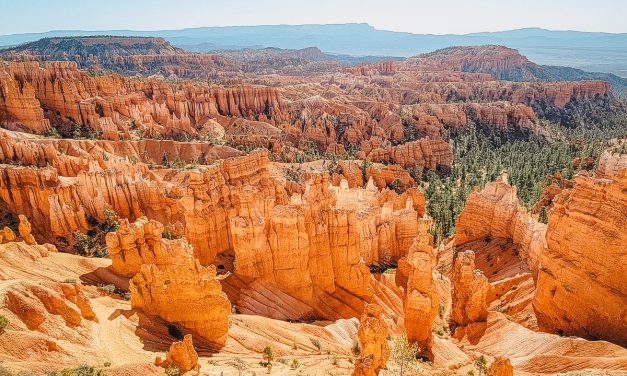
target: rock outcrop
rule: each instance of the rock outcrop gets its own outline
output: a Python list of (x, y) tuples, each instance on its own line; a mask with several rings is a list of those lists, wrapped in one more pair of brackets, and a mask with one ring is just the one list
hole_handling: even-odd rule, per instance
[(126, 276), (133, 276), (129, 285), (132, 307), (160, 317), (166, 321), (180, 326), (195, 333), (214, 344), (221, 347), (225, 344), (228, 327), (228, 317), (231, 311), (231, 305), (219, 282), (216, 278), (217, 273), (215, 265), (203, 266), (194, 257), (193, 248), (183, 239), (170, 240), (162, 238), (163, 226), (158, 222), (141, 218), (131, 225), (125, 219), (117, 232), (107, 233), (107, 246), (113, 262), (113, 271)]
[(44, 285), (23, 281), (13, 285), (6, 295), (6, 307), (11, 311), (31, 330), (36, 330), (48, 320), (48, 313), (62, 317), (68, 327), (80, 326), (83, 320), (98, 321), (89, 300), (82, 292), (78, 285), (58, 282)]
[(374, 304), (367, 304), (361, 318), (358, 333), (359, 342), (361, 346), (361, 351), (360, 356), (356, 362), (353, 376), (371, 376), (378, 375), (381, 369), (386, 368), (386, 364), (390, 354), (387, 340), (388, 334), (388, 329), (382, 317), (382, 308)]
[(392, 146), (386, 148), (378, 147), (374, 148), (370, 151), (362, 151), (368, 159), (374, 162), (391, 163), (395, 163), (405, 168), (411, 167), (429, 169), (435, 170), (437, 168), (450, 168), (452, 164), (452, 152), (449, 144), (441, 140), (420, 139), (416, 141), (403, 144), (394, 147)]
[(623, 154), (608, 150), (604, 151), (599, 159), (598, 166), (595, 173), (597, 178), (601, 178), (612, 179), (617, 176), (621, 170), (627, 170), (627, 154)]
[(0, 244), (1, 244), (14, 241), (17, 237), (12, 229), (6, 226), (0, 230)]
[(546, 225), (539, 222), (532, 218), (528, 211), (519, 204), (516, 187), (508, 185), (506, 175), (502, 175), (494, 182), (488, 183), (482, 191), (476, 190), (469, 195), (465, 205), (456, 222), (455, 245), (461, 245), (476, 240), (495, 238), (505, 238), (510, 239), (521, 248), (521, 255), (526, 261), (532, 273), (536, 273), (540, 255), (546, 247), (545, 235)]
[(133, 223), (129, 223), (126, 219), (121, 219), (120, 228), (115, 232), (109, 232), (106, 236), (106, 243), (109, 255), (112, 261), (112, 268), (115, 273), (128, 277), (132, 277), (140, 271), (143, 264), (151, 264), (160, 269), (165, 269), (172, 266), (185, 265), (193, 255), (193, 248), (183, 239), (169, 240), (163, 238), (164, 226), (159, 222), (142, 217)]
[(502, 46), (490, 45), (485, 46), (451, 47), (420, 55), (414, 58), (410, 59), (411, 63), (424, 69), (437, 70), (445, 70), (489, 73), (495, 78), (500, 79), (511, 71), (525, 67), (530, 62), (527, 58), (520, 54), (514, 49)]
[[(55, 117), (59, 123), (54, 125), (63, 133), (70, 135), (77, 129), (69, 129), (65, 123), (69, 121), (104, 135), (109, 139), (117, 139), (119, 135), (126, 137), (130, 135), (129, 128), (137, 128), (146, 136), (187, 134), (196, 135), (208, 119), (220, 116), (234, 116), (257, 120), (267, 120), (267, 115), (271, 115), (275, 122), (281, 118), (281, 101), (277, 90), (273, 88), (248, 86), (244, 87), (226, 88), (187, 84), (176, 85), (154, 80), (139, 80), (110, 75), (97, 77), (92, 77), (77, 69), (76, 62), (48, 62), (43, 69), (35, 62), (8, 64), (0, 77), (0, 87), (5, 94), (0, 101), (0, 120), (8, 125), (16, 124), (17, 129), (39, 134), (45, 133), (51, 126), (43, 116)], [(21, 85), (25, 88), (21, 91), (10, 90)], [(45, 114), (42, 108), (50, 112)]]
[(574, 177), (574, 187), (557, 196), (548, 215), (548, 227), (546, 233), (547, 249), (540, 255), (540, 265), (533, 304), (538, 317), (538, 325), (545, 330), (597, 339), (603, 339), (626, 345), (627, 339), (624, 328), (627, 315), (627, 298), (624, 292), (624, 266), (627, 262), (627, 235), (625, 228), (627, 213), (627, 170), (622, 169), (610, 176), (605, 168), (602, 172), (603, 178), (578, 175)]
[[(356, 332), (363, 346), (353, 374), (373, 376), (383, 369), (389, 356), (387, 333), (403, 333), (421, 348), (422, 358), (444, 354), (447, 371), (458, 369), (477, 351), (491, 357), (505, 353), (521, 371), (554, 372), (557, 367), (531, 364), (540, 357), (568, 372), (592, 365), (618, 369), (625, 355), (618, 346), (570, 339), (532, 330), (554, 331), (624, 343), (625, 299), (621, 266), (625, 264), (625, 157), (604, 153), (595, 178), (576, 176), (574, 186), (559, 183), (547, 189), (540, 206), (551, 205), (548, 229), (524, 209), (504, 177), (471, 194), (457, 222), (456, 245), (467, 249), (486, 244), (476, 261), (494, 283), (476, 270), (472, 250), (453, 256), (453, 243), (438, 249), (437, 266), (452, 267), (450, 284), (445, 270), (434, 280), (436, 260), (424, 195), (413, 180), (429, 169), (444, 173), (452, 167), (453, 153), (448, 138), (478, 127), (508, 139), (537, 135), (549, 137), (539, 119), (546, 117), (572, 125), (574, 108), (598, 115), (618, 108), (605, 81), (511, 82), (540, 68), (513, 50), (497, 46), (456, 48), (409, 59), (344, 68), (316, 48), (286, 51), (271, 49), (204, 54), (188, 54), (157, 38), (50, 38), (37, 46), (43, 52), (33, 55), (22, 46), (0, 55), (26, 62), (0, 63), (0, 159), (0, 206), (6, 226), (0, 232), (0, 310), (11, 322), (0, 338), (0, 359), (29, 371), (49, 370), (48, 364), (75, 365), (79, 356), (94, 365), (112, 361), (112, 373), (137, 373), (117, 364), (133, 359), (147, 372), (155, 356), (136, 344), (170, 343), (173, 332), (192, 333), (202, 351), (225, 346), (224, 353), (255, 353), (269, 341), (279, 352), (312, 350), (317, 337), (330, 352), (346, 353)], [(50, 242), (69, 252), (85, 236), (99, 247), (113, 212), (121, 227), (105, 237), (111, 260), (53, 253)], [(154, 363), (184, 371), (199, 369), (190, 335)], [(122, 290), (129, 277), (130, 303), (106, 293), (89, 302), (101, 281)], [(451, 303), (450, 321), (466, 326), (455, 339), (433, 336), (434, 323), (445, 326)], [(509, 360), (496, 359), (490, 372), (511, 375)], [(498, 299), (505, 314), (487, 315), (487, 299)], [(592, 170), (593, 158), (578, 158), (572, 167)], [(123, 76), (82, 71), (78, 67), (131, 73)], [(517, 255), (523, 257), (536, 278), (537, 290), (531, 306), (534, 282)], [(504, 339), (511, 330), (526, 338), (522, 345)], [(124, 357), (105, 350), (118, 346), (124, 338)], [(302, 322), (338, 320), (325, 328)], [(229, 322), (232, 305), (238, 316)], [(181, 82), (177, 77), (204, 78)], [(65, 61), (38, 63), (53, 58)]]
[(389, 165), (385, 166), (371, 165), (366, 170), (366, 178), (368, 181), (371, 177), (375, 185), (380, 189), (389, 188), (402, 192), (407, 190), (416, 186), (416, 182), (405, 169), (398, 165)]
[(155, 365), (165, 368), (176, 367), (182, 375), (186, 373), (186, 372), (194, 370), (198, 373), (200, 367), (198, 363), (198, 355), (193, 345), (192, 335), (184, 335), (184, 340), (172, 343), (169, 350), (165, 355), (165, 359), (162, 360), (159, 356), (155, 359)]
[(216, 278), (216, 268), (212, 265), (204, 267), (196, 260), (190, 256), (185, 264), (175, 265), (162, 269), (152, 264), (143, 264), (138, 274), (131, 279), (129, 288), (131, 293), (131, 307), (141, 309), (149, 314), (157, 315), (166, 321), (175, 324), (200, 336), (217, 346), (222, 347), (226, 342), (228, 327), (228, 318), (231, 311), (231, 305), (219, 282)]
[(496, 102), (494, 103), (484, 104), (472, 103), (468, 105), (467, 111), (470, 118), (474, 120), (477, 124), (495, 128), (503, 130), (508, 129), (515, 129), (529, 133), (535, 131), (537, 120), (533, 109), (521, 103), (513, 104), (509, 102)]
[(421, 351), (421, 355), (433, 359), (432, 347), (433, 343), (432, 325), (438, 313), (439, 302), (433, 274), (436, 262), (433, 247), (433, 239), (429, 232), (431, 222), (430, 218), (420, 218), (418, 225), (419, 231), (405, 259), (399, 262), (399, 270), (407, 274), (406, 294), (404, 308), (405, 312), (404, 324), (408, 340), (417, 343)]
[(452, 286), (452, 306), (450, 315), (450, 319), (455, 325), (462, 326), (476, 322), (485, 322), (488, 314), (487, 308), (488, 304), (486, 300), (490, 287), (487, 279), (480, 270), (475, 269), (475, 255), (473, 251), (468, 250), (457, 254), (454, 263), (451, 280)]
[(18, 231), (20, 236), (26, 244), (31, 245), (36, 245), (37, 243), (32, 234), (31, 235), (32, 228), (30, 223), (25, 215), (19, 214), (19, 220)]
[(496, 357), (491, 364), (487, 372), (487, 376), (514, 376), (513, 368), (511, 364), (509, 359), (500, 357)]
[(395, 71), (394, 72), (395, 61), (384, 61), (376, 63), (368, 64), (364, 64), (345, 68), (343, 72), (359, 76), (385, 75), (393, 75)]

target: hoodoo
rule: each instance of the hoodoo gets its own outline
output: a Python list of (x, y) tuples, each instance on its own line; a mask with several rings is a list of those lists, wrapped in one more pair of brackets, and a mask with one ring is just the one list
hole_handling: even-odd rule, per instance
[(488, 312), (487, 309), (487, 296), (490, 286), (487, 279), (480, 270), (475, 269), (475, 252), (468, 250), (457, 254), (454, 263), (452, 274), (452, 299), (451, 320), (454, 324), (462, 326), (474, 322), (486, 321)]
[(431, 225), (431, 220), (423, 217), (419, 222), (419, 231), (405, 261), (403, 260), (406, 265), (399, 267), (408, 271), (405, 305), (405, 328), (409, 342), (416, 342), (421, 350), (421, 354), (433, 359), (432, 347), (433, 343), (433, 337), (432, 328), (434, 320), (438, 313), (439, 303), (433, 275), (435, 267), (435, 257), (432, 237), (428, 232)]
[(388, 336), (388, 330), (382, 316), (382, 308), (374, 304), (368, 304), (361, 317), (360, 324), (358, 331), (358, 337), (361, 348), (361, 351), (358, 359), (355, 363), (355, 369), (352, 376), (371, 376), (378, 375), (381, 369), (386, 368), (386, 364), (390, 354), (387, 340)]

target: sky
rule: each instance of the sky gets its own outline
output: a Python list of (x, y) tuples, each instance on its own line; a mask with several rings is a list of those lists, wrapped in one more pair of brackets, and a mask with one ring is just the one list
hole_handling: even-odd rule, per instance
[(627, 32), (627, 0), (401, 0), (173, 0), (0, 0), (0, 35), (57, 30), (107, 30), (120, 29), (143, 30), (159, 30), (209, 26), (238, 26), (245, 25), (345, 23), (351, 22), (368, 23), (378, 29), (426, 34), (458, 34), (487, 31), (499, 31), (527, 27), (539, 27), (556, 30)]

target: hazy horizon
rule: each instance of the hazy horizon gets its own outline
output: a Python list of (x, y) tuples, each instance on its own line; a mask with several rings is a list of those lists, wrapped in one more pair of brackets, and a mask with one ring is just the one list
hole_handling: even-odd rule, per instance
[(543, 30), (555, 32), (581, 32), (613, 34), (627, 34), (627, 31), (622, 32), (593, 31), (569, 29), (553, 29), (536, 26), (532, 26), (488, 31), (476, 31), (464, 33), (419, 33), (404, 31), (396, 31), (376, 27), (366, 22), (348, 22), (344, 23), (308, 23), (310, 24), (294, 23), (261, 24), (253, 25), (224, 25), (220, 26), (210, 25), (190, 27), (155, 29), (137, 29), (131, 28), (109, 29), (52, 29), (43, 31), (5, 34), (0, 34), (4, 36), (28, 34), (38, 34), (52, 32), (74, 31), (79, 32), (118, 31), (141, 32), (154, 32), (176, 30), (188, 30), (210, 28), (231, 28), (254, 27), (294, 26), (323, 26), (346, 25), (367, 25), (379, 31), (389, 31), (420, 35), (432, 35), (439, 36), (456, 35), (461, 36), (475, 34), (504, 32), (522, 30)]
[(53, 2), (38, 0), (23, 0), (19, 2), (0, 0), (0, 35), (4, 35), (72, 30), (87, 31), (114, 30), (145, 31), (188, 29), (207, 27), (339, 24), (355, 23), (368, 24), (379, 30), (438, 35), (505, 31), (524, 28), (538, 28), (560, 31), (577, 31), (619, 33), (626, 33), (627, 2), (621, 0), (575, 1), (557, 0), (546, 3), (542, 0), (532, 0), (514, 4), (493, 0), (476, 1), (471, 3), (464, 0), (421, 1), (417, 0), (388, 0), (384, 9), (379, 1), (365, 0), (302, 2), (283, 0), (268, 0), (261, 5), (253, 0), (185, 0), (174, 3), (163, 0), (137, 0), (132, 2), (113, 0), (106, 2), (88, 2), (76, 0), (61, 0)]

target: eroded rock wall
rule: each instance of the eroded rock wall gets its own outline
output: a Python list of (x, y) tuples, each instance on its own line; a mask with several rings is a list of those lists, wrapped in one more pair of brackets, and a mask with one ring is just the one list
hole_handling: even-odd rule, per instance
[(574, 176), (574, 187), (557, 196), (549, 213), (548, 227), (546, 232), (547, 250), (541, 254), (539, 272), (533, 304), (538, 316), (538, 325), (546, 330), (592, 338), (603, 339), (626, 345), (625, 325), (627, 298), (624, 292), (624, 266), (627, 262), (627, 234), (624, 229), (627, 222), (627, 170), (621, 169), (613, 175), (608, 175), (605, 169), (601, 177)]
[(545, 237), (546, 225), (535, 220), (519, 203), (516, 192), (516, 187), (508, 185), (506, 175), (502, 175), (494, 182), (488, 183), (482, 191), (476, 189), (469, 196), (465, 205), (456, 222), (455, 245), (461, 245), (476, 240), (494, 238), (508, 238), (521, 248), (521, 254), (525, 259), (531, 271), (536, 274), (540, 255), (546, 247)]

